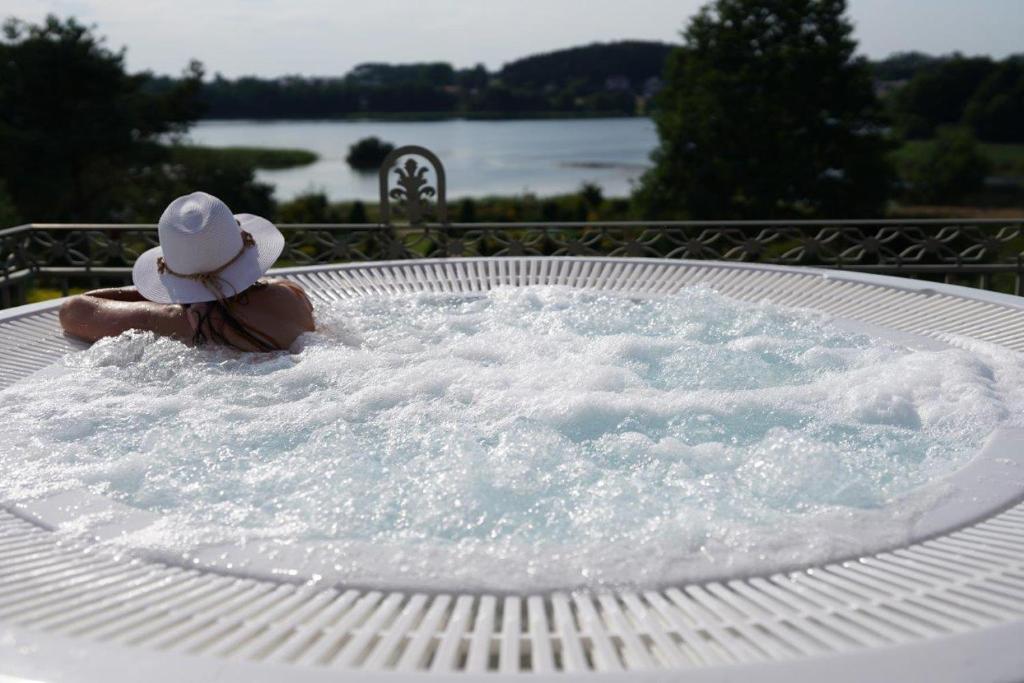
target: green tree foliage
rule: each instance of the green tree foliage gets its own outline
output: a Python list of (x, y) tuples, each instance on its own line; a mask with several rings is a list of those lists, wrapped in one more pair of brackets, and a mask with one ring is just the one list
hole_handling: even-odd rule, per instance
[(368, 222), (368, 217), (365, 205), (362, 201), (355, 200), (352, 204), (347, 215), (347, 223), (362, 224)]
[(933, 66), (942, 59), (919, 52), (895, 52), (886, 58), (871, 63), (871, 67), (874, 78), (880, 81), (901, 81), (908, 80), (924, 69)]
[[(904, 87), (896, 89), (888, 99), (889, 108), (900, 132), (909, 139), (927, 139), (932, 137), (940, 126), (969, 126), (978, 139), (988, 142), (1024, 142), (1024, 57), (1018, 54), (997, 62), (988, 57), (970, 57), (954, 54), (919, 62)], [(881, 68), (877, 63), (874, 70), (879, 73)]]
[(467, 106), (469, 111), (482, 112), (523, 113), (544, 111), (548, 109), (548, 100), (543, 94), (532, 90), (516, 88), (511, 88), (501, 84), (496, 84), (479, 91), (469, 99)]
[(460, 201), (458, 207), (457, 222), (462, 223), (469, 223), (476, 222), (477, 220), (476, 202), (471, 198), (465, 198)]
[(347, 163), (354, 169), (361, 171), (377, 171), (385, 159), (395, 148), (393, 144), (381, 140), (374, 135), (360, 140), (350, 146), (346, 159)]
[(906, 171), (906, 180), (909, 184), (908, 198), (921, 203), (932, 204), (947, 204), (954, 203), (981, 189), (990, 170), (990, 162), (980, 151), (971, 130), (961, 127), (940, 127), (937, 132), (936, 139), (924, 156)]
[(387, 82), (379, 84), (367, 77), (353, 82), (347, 78), (309, 78), (296, 76), (274, 79), (245, 77), (234, 80), (226, 79), (219, 75), (201, 88), (201, 100), (211, 118), (323, 118), (361, 113), (446, 112), (456, 110), (457, 101), (455, 95), (444, 88), (428, 82), (397, 83)]
[(590, 182), (584, 182), (581, 186), (579, 192), (580, 197), (588, 208), (597, 210), (600, 207), (604, 200), (602, 188), (597, 184)]
[(917, 72), (906, 86), (896, 91), (893, 96), (893, 108), (896, 121), (904, 135), (909, 138), (931, 138), (938, 126), (961, 123), (969, 101), (982, 83), (996, 70), (996, 63), (988, 57), (965, 57), (961, 55), (953, 55)]
[(358, 65), (344, 78), (350, 85), (376, 87), (387, 86), (443, 86), (452, 85), (455, 80), (455, 71), (450, 64), (441, 62), (428, 63), (398, 64), (374, 63), (366, 63)]
[(283, 223), (318, 223), (339, 222), (339, 211), (329, 204), (327, 196), (321, 192), (314, 192), (298, 196), (280, 205), (276, 215), (277, 220)]
[(278, 79), (266, 79), (254, 77), (245, 77), (229, 80), (217, 73), (211, 82), (205, 83), (200, 94), (208, 116), (212, 118), (285, 118), (290, 116), (314, 118), (328, 117), (339, 112), (358, 111), (359, 103), (358, 95), (353, 89), (345, 87), (342, 79), (329, 79), (290, 77)]
[[(541, 200), (530, 194), (504, 197), (494, 196), (461, 199), (449, 206), (449, 215), (453, 222), (546, 222), (579, 220), (581, 211), (586, 212), (588, 205), (577, 192), (569, 194), (550, 196)], [(329, 203), (324, 195), (315, 192), (280, 203), (276, 218), (281, 223), (323, 222), (326, 217), (327, 222), (372, 223), (379, 219), (376, 203), (366, 204), (360, 201)], [(590, 209), (592, 216), (591, 220), (628, 220), (633, 217), (629, 200), (604, 198), (597, 208)]]
[(533, 89), (561, 89), (580, 82), (587, 91), (604, 90), (609, 78), (622, 77), (628, 79), (633, 88), (641, 87), (646, 79), (661, 75), (666, 59), (673, 49), (672, 45), (658, 42), (640, 41), (622, 41), (610, 43), (598, 43), (535, 55), (516, 60), (504, 65), (498, 75), (506, 86)]
[(998, 62), (984, 56), (967, 57), (958, 53), (941, 56), (930, 56), (912, 52), (896, 54), (871, 64), (874, 76), (888, 94), (885, 99), (900, 134), (910, 139), (923, 140), (931, 138), (939, 126), (969, 126), (978, 139), (988, 142), (1024, 142), (1024, 54), (1012, 55)]
[(124, 69), (124, 53), (111, 51), (91, 30), (72, 19), (62, 21), (50, 15), (41, 26), (9, 19), (4, 25), (0, 49), (0, 177), (5, 180), (11, 198), (24, 218), (36, 221), (59, 220), (105, 220), (132, 214), (133, 190), (126, 181), (151, 175), (145, 170), (164, 161), (164, 151), (156, 142), (160, 135), (182, 131), (198, 114), (193, 98), (201, 77), (201, 67), (194, 62), (175, 86), (158, 95), (147, 92), (148, 74), (128, 75)]
[(585, 182), (581, 185), (577, 194), (576, 213), (574, 218), (579, 221), (598, 220), (601, 214), (600, 209), (604, 202), (603, 192), (600, 186), (591, 182)]
[(487, 86), (490, 80), (490, 76), (484, 64), (478, 63), (474, 67), (466, 69), (462, 69), (457, 72), (456, 78), (458, 86), (468, 91), (477, 90)]
[(637, 100), (635, 95), (628, 91), (603, 91), (588, 95), (577, 101), (575, 109), (586, 111), (631, 115), (637, 112)]
[(653, 157), (656, 166), (644, 176), (635, 198), (639, 210), (646, 216), (687, 216), (703, 219), (792, 217), (867, 217), (882, 213), (890, 188), (891, 170), (885, 157), (890, 144), (881, 136), (882, 120), (866, 62), (854, 57), (855, 44), (842, 0), (718, 0), (699, 11), (684, 33), (685, 44), (670, 57), (666, 85), (655, 119), (661, 142)]
[(1008, 59), (997, 67), (978, 87), (965, 107), (963, 121), (972, 128), (980, 139), (993, 142), (1024, 142), (1024, 61)]
[(6, 189), (5, 183), (0, 180), (0, 229), (11, 227), (20, 223), (20, 219), (13, 201)]

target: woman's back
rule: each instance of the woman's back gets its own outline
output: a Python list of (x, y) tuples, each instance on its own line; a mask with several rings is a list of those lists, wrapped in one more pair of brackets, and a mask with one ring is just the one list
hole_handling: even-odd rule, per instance
[(223, 302), (217, 301), (189, 305), (185, 312), (196, 344), (211, 342), (223, 344), (245, 351), (269, 351), (290, 348), (296, 338), (303, 333), (314, 329), (313, 307), (302, 288), (288, 281), (278, 279), (268, 282), (260, 281), (241, 294)]

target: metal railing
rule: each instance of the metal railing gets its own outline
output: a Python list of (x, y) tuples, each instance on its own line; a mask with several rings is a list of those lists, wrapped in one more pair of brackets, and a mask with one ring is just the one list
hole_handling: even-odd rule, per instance
[[(279, 226), (286, 237), (286, 246), (278, 265), (307, 265), (339, 262), (470, 256), (591, 255), (744, 261), (789, 265), (809, 265), (924, 278), (1024, 294), (1024, 219), (1005, 220), (825, 221), (503, 223), (433, 224), (390, 226), (359, 224), (291, 224)], [(155, 225), (31, 224), (0, 231), (0, 300), (5, 307), (23, 302), (31, 284), (48, 285), (66, 293), (70, 287), (89, 287), (130, 280), (131, 265), (139, 254), (158, 243)]]
[[(471, 256), (590, 255), (746, 261), (786, 265), (806, 265), (932, 279), (1024, 295), (1024, 219), (972, 219), (783, 221), (718, 221), (447, 223), (444, 171), (437, 157), (419, 146), (396, 149), (380, 167), (382, 224), (279, 224), (287, 243), (278, 265), (307, 265), (339, 262)], [(70, 288), (130, 282), (131, 266), (140, 253), (158, 244), (155, 224), (44, 224), (32, 223), (0, 231), (0, 306), (9, 306), (24, 302), (31, 286), (50, 286), (66, 294)], [(416, 158), (425, 159), (430, 166), (418, 165)], [(397, 187), (388, 187), (393, 174)]]

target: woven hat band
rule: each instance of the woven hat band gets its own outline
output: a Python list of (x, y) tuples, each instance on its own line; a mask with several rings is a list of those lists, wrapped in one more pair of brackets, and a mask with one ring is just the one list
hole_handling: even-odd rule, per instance
[(224, 270), (233, 264), (242, 257), (247, 249), (256, 245), (255, 241), (251, 234), (243, 230), (241, 234), (242, 246), (232, 258), (215, 269), (203, 272), (185, 274), (176, 272), (167, 265), (163, 257), (158, 257), (156, 261), (158, 271), (161, 275), (166, 274), (195, 281), (202, 284), (214, 294), (217, 300), (223, 300), (239, 293), (221, 276)]

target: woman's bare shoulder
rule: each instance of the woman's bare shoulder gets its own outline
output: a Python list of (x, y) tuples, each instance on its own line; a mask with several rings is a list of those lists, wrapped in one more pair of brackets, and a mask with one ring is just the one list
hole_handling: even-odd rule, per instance
[(297, 298), (305, 302), (310, 301), (304, 289), (296, 283), (280, 278), (275, 278), (266, 281), (267, 286), (261, 291), (275, 297), (289, 300)]
[(302, 326), (311, 330), (313, 329), (313, 305), (302, 287), (295, 283), (281, 279), (274, 279), (267, 282), (268, 286), (258, 291), (258, 297), (277, 313), (297, 318)]

